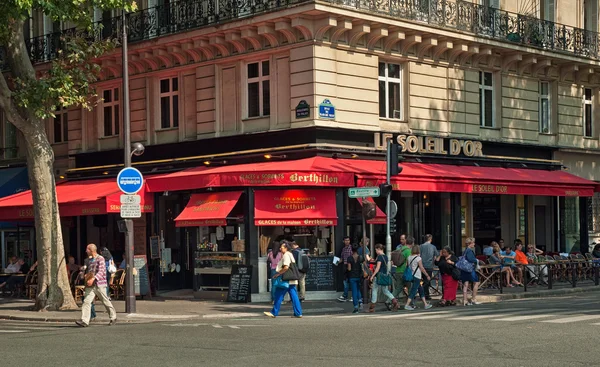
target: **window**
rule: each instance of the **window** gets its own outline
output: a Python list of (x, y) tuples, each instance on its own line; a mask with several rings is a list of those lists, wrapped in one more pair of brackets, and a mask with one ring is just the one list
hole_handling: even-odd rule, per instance
[(269, 67), (270, 67), (268, 59), (267, 61), (252, 63), (247, 65), (247, 81), (248, 85), (247, 94), (248, 100), (247, 113), (247, 117), (270, 116), (270, 82), (269, 78), (270, 72)]
[(593, 137), (593, 120), (592, 89), (588, 88), (584, 88), (584, 137)]
[(119, 95), (119, 88), (112, 88), (103, 91), (102, 114), (103, 112), (103, 136), (106, 137), (117, 136), (121, 133), (119, 132), (120, 126), (120, 118)]
[(541, 13), (540, 16), (541, 19), (551, 22), (555, 22), (555, 0), (542, 0), (542, 4), (540, 8)]
[(540, 132), (543, 133), (550, 133), (550, 120), (551, 122), (550, 113), (550, 83), (542, 81), (539, 84), (539, 110)]
[(17, 146), (17, 129), (11, 122), (6, 119), (6, 115), (2, 112), (0, 112), (0, 159), (9, 159), (16, 158), (18, 149)]
[(52, 135), (53, 139), (53, 143), (62, 143), (68, 141), (68, 113), (67, 109), (59, 107), (55, 113), (55, 117), (53, 120)]
[(402, 71), (400, 65), (382, 62), (379, 62), (379, 116), (385, 118), (402, 119), (401, 100), (401, 73)]
[(494, 104), (493, 81), (493, 74), (490, 72), (485, 72), (479, 71), (479, 83), (480, 105), (480, 125), (483, 127), (495, 127), (494, 118)]
[(594, 193), (594, 196), (587, 198), (588, 218), (588, 232), (593, 233), (600, 233), (600, 193)]
[(177, 128), (179, 123), (179, 100), (178, 77), (160, 80), (160, 107), (161, 129)]
[(584, 0), (584, 10), (583, 19), (584, 23), (583, 27), (586, 31), (597, 32), (598, 30), (598, 0)]

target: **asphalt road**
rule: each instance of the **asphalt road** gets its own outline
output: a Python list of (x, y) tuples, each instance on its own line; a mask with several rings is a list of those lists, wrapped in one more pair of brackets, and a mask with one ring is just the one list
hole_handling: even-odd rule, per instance
[(600, 298), (594, 295), (538, 300), (522, 300), (468, 307), (436, 308), (428, 310), (390, 312), (381, 310), (375, 314), (346, 314), (306, 316), (301, 319), (291, 318), (291, 306), (283, 305), (284, 313), (275, 319), (258, 317), (231, 319), (207, 319), (139, 324), (122, 323), (112, 327), (97, 323), (84, 329), (68, 324), (38, 322), (0, 321), (0, 342), (5, 360), (9, 357), (11, 366), (108, 366), (112, 365), (143, 366), (389, 366), (397, 365), (416, 366), (581, 366), (598, 365), (597, 336), (600, 329)]

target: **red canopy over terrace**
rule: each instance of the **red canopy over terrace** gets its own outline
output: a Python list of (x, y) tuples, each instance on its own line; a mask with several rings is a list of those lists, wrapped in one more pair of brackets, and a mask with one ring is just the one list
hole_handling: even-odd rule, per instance
[[(103, 179), (101, 180), (91, 180), (63, 182), (56, 185), (56, 193), (61, 217), (95, 215), (111, 213), (120, 213), (120, 200), (121, 192), (117, 186), (116, 179)], [(29, 220), (34, 218), (33, 205), (31, 191), (28, 190), (23, 192), (0, 199), (0, 220)], [(154, 204), (153, 195), (145, 191), (140, 192), (141, 198), (142, 212), (154, 212)]]

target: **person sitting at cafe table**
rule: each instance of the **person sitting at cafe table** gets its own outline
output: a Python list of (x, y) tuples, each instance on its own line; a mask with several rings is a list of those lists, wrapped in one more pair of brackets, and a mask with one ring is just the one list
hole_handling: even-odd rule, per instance
[(523, 285), (517, 281), (514, 277), (513, 271), (511, 266), (506, 264), (506, 260), (504, 260), (500, 254), (500, 250), (499, 246), (495, 246), (493, 250), (493, 254), (489, 258), (489, 263), (493, 265), (500, 265), (501, 269), (501, 273), (506, 274), (506, 283), (508, 287), (515, 287), (511, 283), (511, 279), (514, 284), (521, 286)]
[(543, 263), (546, 259), (542, 259), (542, 265), (537, 265), (538, 261), (538, 256), (542, 255), (543, 251), (536, 248), (534, 244), (528, 244), (527, 247), (527, 251), (526, 255), (528, 260), (527, 268), (530, 275), (534, 281), (538, 280), (538, 273), (541, 271), (543, 278), (547, 277), (548, 269)]
[[(518, 279), (518, 285), (523, 285), (521, 284), (523, 277), (522, 267), (515, 265), (516, 253), (512, 250), (511, 246), (506, 246), (505, 250), (500, 253), (500, 257), (503, 261), (504, 266), (510, 266), (512, 270), (513, 274), (518, 275), (515, 277), (514, 275), (513, 277)], [(517, 246), (520, 242), (520, 240), (516, 240), (515, 243)]]
[(18, 266), (18, 271), (12, 275), (4, 282), (0, 284), (0, 289), (6, 287), (10, 291), (15, 291), (17, 284), (23, 284), (25, 280), (25, 276), (21, 276), (17, 274), (25, 274), (33, 271), (37, 266), (37, 260), (35, 263), (30, 269), (23, 259), (18, 259), (15, 264)]
[(600, 243), (597, 244), (593, 243), (591, 244), (594, 245), (592, 252), (592, 257), (596, 259), (600, 258)]
[(18, 264), (18, 260), (17, 257), (14, 256), (10, 258), (7, 266), (4, 270), (3, 273), (8, 274), (18, 273), (18, 270), (19, 272), (21, 266)]

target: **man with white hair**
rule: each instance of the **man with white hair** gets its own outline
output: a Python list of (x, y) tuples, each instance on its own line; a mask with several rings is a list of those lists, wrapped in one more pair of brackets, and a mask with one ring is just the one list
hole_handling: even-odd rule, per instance
[(76, 322), (77, 325), (81, 327), (88, 327), (90, 320), (91, 306), (96, 296), (97, 296), (106, 308), (109, 314), (109, 326), (115, 325), (116, 321), (116, 313), (115, 309), (107, 296), (106, 290), (107, 284), (105, 259), (97, 253), (97, 246), (94, 244), (89, 244), (86, 249), (86, 252), (90, 258), (89, 264), (85, 278), (85, 295), (82, 307), (82, 319)]

